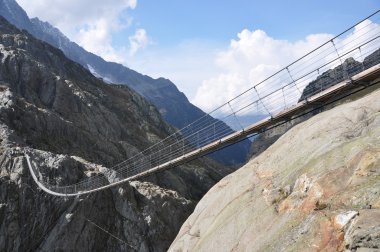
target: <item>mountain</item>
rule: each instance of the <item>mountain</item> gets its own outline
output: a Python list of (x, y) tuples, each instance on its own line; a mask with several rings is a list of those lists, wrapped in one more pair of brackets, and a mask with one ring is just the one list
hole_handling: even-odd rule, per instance
[(319, 114), (299, 124), (288, 131), (272, 145), (237, 171), (224, 178), (209, 191), (198, 204), (194, 212), (183, 225), (169, 251), (304, 251), (377, 251), (380, 246), (380, 96), (379, 78), (373, 82), (378, 84), (371, 89), (358, 93), (347, 99), (346, 103)]
[(29, 31), (33, 31), (34, 33), (34, 28), (28, 17), (26, 12), (18, 5), (16, 1), (12, 0), (1, 0), (0, 3), (1, 6), (0, 11), (0, 15), (4, 17), (11, 23), (18, 27), (22, 28)]
[[(185, 95), (177, 89), (177, 88), (170, 80), (162, 78), (154, 79), (150, 77), (139, 73), (120, 64), (105, 61), (100, 57), (88, 52), (78, 45), (70, 40), (57, 29), (52, 26), (47, 22), (43, 22), (37, 18), (29, 19), (24, 10), (13, 0), (0, 0), (0, 14), (19, 28), (27, 30), (36, 37), (62, 50), (67, 57), (80, 64), (89, 70), (96, 76), (101, 78), (110, 83), (125, 84), (143, 96), (155, 105), (165, 120), (175, 127), (180, 129), (199, 118), (206, 115), (204, 112), (189, 102)], [(229, 147), (210, 155), (221, 163), (228, 165), (237, 165), (245, 162), (249, 151), (250, 141), (246, 140), (238, 144)], [(232, 129), (225, 124), (225, 131), (232, 131)]]
[(39, 170), (38, 175), (48, 179), (50, 184), (62, 185), (75, 183), (86, 177), (102, 173), (101, 166), (109, 166), (134, 155), (171, 134), (175, 129), (164, 121), (156, 108), (143, 97), (126, 86), (110, 85), (95, 77), (81, 65), (67, 58), (59, 49), (35, 38), (26, 31), (21, 31), (0, 17), (0, 251), (166, 251), (183, 222), (210, 187), (232, 171), (205, 158), (147, 178), (143, 180), (126, 183), (118, 187), (77, 198), (62, 198), (48, 195), (37, 187), (29, 172), (24, 153), (28, 153)]

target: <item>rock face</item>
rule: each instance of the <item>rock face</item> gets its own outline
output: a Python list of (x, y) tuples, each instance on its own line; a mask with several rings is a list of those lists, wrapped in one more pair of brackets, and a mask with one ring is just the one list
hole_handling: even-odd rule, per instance
[(209, 188), (231, 171), (206, 159), (200, 160), (148, 178), (144, 181), (137, 181), (77, 199), (52, 197), (38, 189), (31, 177), (23, 153), (28, 152), (39, 169), (52, 183), (63, 184), (75, 183), (85, 176), (90, 176), (101, 166), (109, 166), (133, 155), (170, 134), (174, 129), (164, 122), (155, 107), (128, 87), (105, 84), (80, 65), (66, 58), (62, 52), (48, 44), (32, 37), (29, 33), (19, 30), (0, 17), (0, 251), (166, 251), (184, 220), (191, 212), (195, 204)]
[(186, 220), (169, 251), (375, 251), (380, 248), (380, 92), (379, 89), (357, 100), (344, 104), (315, 116), (310, 119), (295, 126), (282, 136), (272, 145), (258, 156), (252, 159), (244, 167), (224, 178), (211, 189), (197, 205), (192, 215)]
[[(206, 115), (203, 111), (189, 102), (187, 98), (170, 80), (163, 78), (154, 79), (148, 76), (139, 73), (120, 64), (105, 61), (100, 57), (88, 52), (78, 45), (70, 40), (56, 28), (51, 25), (47, 22), (42, 21), (37, 18), (29, 19), (24, 10), (17, 4), (15, 0), (0, 0), (0, 14), (13, 24), (22, 29), (26, 30), (37, 38), (46, 42), (63, 51), (68, 58), (80, 64), (92, 72), (95, 76), (103, 78), (107, 82), (126, 85), (144, 97), (157, 107), (164, 119), (173, 126), (180, 129), (199, 118)], [(249, 150), (250, 142), (248, 140), (227, 148), (211, 155), (211, 157), (220, 162), (227, 165), (237, 165), (245, 163)], [(225, 124), (225, 131), (232, 130)], [(217, 119), (210, 118), (212, 121)]]
[[(153, 184), (145, 182), (132, 182), (115, 189), (101, 192), (77, 199), (67, 199), (50, 196), (36, 188), (31, 178), (23, 155), (26, 148), (14, 147), (2, 152), (0, 159), (1, 170), (0, 179), (0, 251), (166, 251), (181, 223), (190, 213), (194, 203), (171, 190), (164, 189)], [(39, 163), (40, 167), (57, 180), (68, 182), (75, 182), (83, 175), (83, 171), (89, 170), (95, 165), (73, 157), (62, 155), (56, 155), (49, 152), (26, 149)]]

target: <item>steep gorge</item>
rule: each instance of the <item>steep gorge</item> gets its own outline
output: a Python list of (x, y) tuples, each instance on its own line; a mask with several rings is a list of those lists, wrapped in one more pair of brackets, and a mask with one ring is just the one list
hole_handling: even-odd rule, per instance
[(119, 87), (107, 84), (95, 77), (86, 69), (65, 57), (61, 51), (35, 38), (25, 31), (21, 31), (0, 17), (0, 213), (0, 251), (59, 251), (63, 250), (90, 251), (164, 251), (168, 248), (181, 224), (191, 212), (195, 204), (210, 187), (231, 170), (205, 159), (196, 161), (148, 178), (144, 181), (137, 181), (77, 199), (52, 197), (38, 189), (30, 176), (23, 152), (28, 152), (44, 174), (50, 178), (52, 183), (72, 183), (98, 172), (100, 166), (110, 166), (131, 156), (170, 134), (174, 129), (163, 121), (158, 111), (141, 96), (125, 86)]

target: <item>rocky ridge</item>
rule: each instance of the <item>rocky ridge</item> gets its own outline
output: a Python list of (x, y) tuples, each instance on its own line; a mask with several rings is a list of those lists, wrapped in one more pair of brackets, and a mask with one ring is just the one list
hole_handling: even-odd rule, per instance
[(380, 48), (363, 59), (363, 62), (359, 62), (352, 58), (348, 58), (340, 65), (334, 68), (324, 72), (313, 81), (308, 84), (303, 91), (301, 96), (299, 100), (303, 100), (309, 97), (338, 83), (344, 80), (347, 77), (344, 75), (352, 76), (369, 68), (375, 65), (380, 63)]

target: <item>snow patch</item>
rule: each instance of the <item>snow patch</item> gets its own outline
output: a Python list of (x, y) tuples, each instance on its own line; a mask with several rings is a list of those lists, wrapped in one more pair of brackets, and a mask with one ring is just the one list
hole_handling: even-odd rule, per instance
[(67, 222), (71, 222), (73, 214), (71, 213), (69, 213), (65, 215), (65, 218)]
[(91, 65), (87, 64), (87, 67), (88, 69), (95, 77), (100, 78), (104, 81), (109, 84), (113, 83), (113, 82), (110, 78), (106, 77), (103, 76), (96, 72), (96, 71)]
[(7, 50), (4, 46), (0, 44), (0, 55), (1, 61), (4, 65), (6, 59), (13, 54), (13, 51), (12, 50), (10, 51)]
[(152, 220), (151, 216), (147, 215), (149, 216), (145, 216), (145, 218), (144, 218), (146, 222), (148, 225), (149, 227), (152, 222)]

